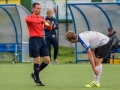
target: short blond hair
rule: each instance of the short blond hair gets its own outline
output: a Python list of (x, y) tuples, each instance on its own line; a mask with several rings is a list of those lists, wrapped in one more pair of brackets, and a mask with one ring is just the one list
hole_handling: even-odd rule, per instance
[(68, 31), (65, 35), (65, 38), (69, 41), (74, 40), (78, 37), (77, 36), (73, 31)]
[(53, 10), (52, 9), (48, 9), (47, 12), (47, 14), (51, 12), (53, 13)]

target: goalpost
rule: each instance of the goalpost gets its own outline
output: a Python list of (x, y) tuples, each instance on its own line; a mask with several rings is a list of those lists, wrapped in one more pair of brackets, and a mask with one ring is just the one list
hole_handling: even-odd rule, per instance
[[(97, 31), (102, 33), (106, 35), (107, 35), (108, 27), (113, 27), (113, 29), (117, 32), (118, 36), (119, 39), (120, 37), (120, 3), (70, 3), (66, 5), (69, 7), (69, 8), (72, 18), (74, 26), (74, 32), (78, 34), (85, 31)], [(79, 42), (75, 44), (75, 61), (76, 63), (84, 61), (88, 61), (88, 59), (86, 55), (86, 51), (85, 50)]]

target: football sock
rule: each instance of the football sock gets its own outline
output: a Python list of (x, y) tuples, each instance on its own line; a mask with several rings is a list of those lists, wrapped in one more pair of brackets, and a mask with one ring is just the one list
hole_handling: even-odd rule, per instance
[(39, 67), (39, 71), (43, 70), (48, 64), (46, 64), (45, 65), (44, 60)]
[(57, 59), (58, 49), (54, 49), (54, 60)]
[(35, 64), (34, 62), (34, 73), (36, 77), (36, 80), (39, 81), (40, 81), (39, 74), (39, 64)]
[(96, 69), (99, 73), (97, 77), (94, 73), (94, 81), (96, 85), (97, 83), (98, 85), (99, 81), (102, 71), (102, 64), (98, 65), (100, 66), (96, 66)]

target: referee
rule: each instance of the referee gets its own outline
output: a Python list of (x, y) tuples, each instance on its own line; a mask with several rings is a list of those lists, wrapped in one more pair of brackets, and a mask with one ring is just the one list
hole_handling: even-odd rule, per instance
[[(33, 13), (26, 17), (25, 21), (26, 19), (26, 21), (29, 33), (29, 53), (30, 57), (33, 57), (34, 59), (34, 73), (31, 73), (31, 77), (32, 77), (37, 86), (45, 86), (40, 80), (39, 76), (39, 72), (42, 70), (49, 64), (50, 60), (49, 53), (47, 48), (46, 43), (43, 37), (44, 37), (44, 27), (48, 29), (48, 30), (52, 30), (52, 25), (50, 25), (50, 21), (46, 21), (41, 15), (40, 17), (41, 7), (39, 3), (33, 3), (32, 7)], [(40, 63), (40, 57), (43, 57), (44, 61), (41, 64), (42, 65), (39, 65)]]

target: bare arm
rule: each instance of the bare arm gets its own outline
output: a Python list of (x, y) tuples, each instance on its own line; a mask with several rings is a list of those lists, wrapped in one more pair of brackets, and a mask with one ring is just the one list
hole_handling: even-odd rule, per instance
[(91, 63), (92, 68), (95, 74), (98, 75), (98, 71), (96, 70), (95, 65), (94, 58), (95, 60), (93, 53), (93, 51), (89, 48), (87, 52), (89, 58)]
[(95, 69), (94, 56), (93, 57), (92, 52), (90, 48), (89, 48), (87, 52), (89, 58), (92, 66), (93, 70)]
[(94, 58), (95, 60), (96, 58), (94, 51), (94, 50), (91, 49), (92, 54)]

